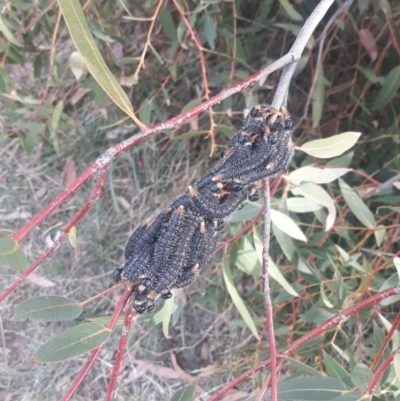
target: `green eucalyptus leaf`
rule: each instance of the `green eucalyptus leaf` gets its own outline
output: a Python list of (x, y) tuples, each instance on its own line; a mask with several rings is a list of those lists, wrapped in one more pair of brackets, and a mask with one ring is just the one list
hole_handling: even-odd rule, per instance
[(304, 144), (298, 149), (312, 156), (319, 158), (330, 158), (338, 156), (342, 154), (349, 149), (354, 146), (361, 134), (360, 132), (349, 132), (351, 131), (333, 136), (328, 138), (311, 141)]
[(228, 255), (224, 254), (223, 261), (223, 271), (225, 283), (228, 291), (235, 306), (251, 331), (255, 337), (259, 340), (259, 336), (256, 327), (250, 314), (244, 302), (240, 296), (234, 284), (227, 256)]
[(69, 298), (58, 296), (41, 296), (28, 299), (17, 306), (13, 319), (14, 320), (24, 320), (28, 318), (32, 320), (39, 321), (55, 322), (56, 321), (65, 321), (72, 320), (79, 316), (82, 312), (82, 308), (79, 302)]
[(93, 350), (104, 343), (108, 338), (110, 334), (111, 330), (100, 323), (84, 323), (70, 328), (61, 333), (40, 347), (35, 356), (34, 360), (37, 362), (55, 362), (71, 358)]

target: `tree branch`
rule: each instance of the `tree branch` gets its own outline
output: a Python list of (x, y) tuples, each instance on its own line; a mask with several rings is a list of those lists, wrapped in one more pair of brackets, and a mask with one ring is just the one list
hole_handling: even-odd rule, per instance
[(298, 62), (305, 47), (312, 34), (334, 1), (335, 0), (321, 0), (304, 24), (289, 52), (292, 53), (297, 61), (289, 65), (284, 68), (271, 105), (278, 109), (283, 105), (286, 105), (287, 101), (287, 95), (290, 83)]

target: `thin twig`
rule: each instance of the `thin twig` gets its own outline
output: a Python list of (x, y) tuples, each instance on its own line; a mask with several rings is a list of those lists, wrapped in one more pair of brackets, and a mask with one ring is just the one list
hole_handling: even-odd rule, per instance
[(105, 181), (109, 169), (109, 165), (104, 167), (100, 173), (98, 178), (92, 190), (88, 200), (85, 204), (80, 210), (70, 221), (67, 225), (63, 227), (63, 232), (53, 243), (38, 260), (27, 269), (6, 291), (0, 295), (0, 303), (17, 288), (31, 273), (35, 271), (37, 267), (53, 253), (59, 246), (66, 237), (70, 231), (76, 224), (89, 210), (98, 198), (99, 197)]
[[(86, 363), (83, 367), (79, 374), (67, 391), (61, 401), (69, 401), (85, 377), (97, 358), (100, 352), (104, 345), (104, 342), (103, 344), (94, 350), (93, 350)], [(126, 290), (121, 297), (106, 327), (111, 331), (115, 326), (117, 322), (118, 318), (122, 311), (131, 294), (132, 291)]]
[(141, 68), (145, 68), (145, 59), (149, 45), (150, 45), (151, 37), (158, 14), (162, 6), (163, 2), (163, 0), (159, 0), (159, 1), (156, 8), (154, 13), (151, 19), (151, 23), (147, 34), (146, 41), (145, 45), (142, 52), (139, 63), (133, 75), (137, 78)]
[(370, 368), (372, 370), (370, 371), (374, 371), (380, 359), (393, 336), (396, 331), (397, 328), (400, 324), (400, 313), (399, 313), (396, 318), (390, 330), (376, 355), (374, 360)]
[(381, 378), (384, 373), (388, 368), (393, 361), (394, 357), (396, 354), (400, 354), (400, 346), (399, 348), (388, 356), (382, 363), (378, 369), (373, 376), (367, 389), (366, 390), (365, 394), (369, 396), (370, 400), (371, 399), (374, 393), (376, 386), (378, 385)]
[(269, 255), (270, 233), (270, 213), (271, 209), (269, 180), (268, 178), (264, 180), (264, 204), (265, 208), (264, 217), (263, 255), (262, 277), (263, 279), (262, 283), (267, 326), (270, 354), (271, 366), (270, 370), (271, 374), (271, 401), (277, 401), (277, 357), (275, 337), (274, 330), (273, 311), (270, 288), (269, 281)]
[[(270, 205), (269, 178), (264, 179), (264, 232), (263, 255), (263, 290), (268, 336), (270, 349), (271, 377), (271, 401), (277, 401), (277, 357), (274, 330), (273, 310), (270, 292), (268, 267), (270, 234)], [(307, 43), (317, 26), (332, 4), (334, 0), (321, 0), (306, 21), (291, 48), (289, 51), (295, 55), (296, 59), (300, 59), (302, 53)], [(289, 86), (293, 75), (297, 65), (297, 61), (284, 68), (272, 102), (272, 107), (279, 109), (284, 105), (286, 106)], [(260, 396), (266, 391), (268, 385), (264, 385), (262, 390)]]
[(114, 391), (122, 361), (128, 338), (130, 328), (134, 314), (133, 308), (130, 304), (126, 311), (125, 315), (124, 324), (122, 328), (122, 332), (120, 338), (118, 350), (111, 377), (106, 396), (105, 401), (112, 401), (112, 396)]
[[(265, 393), (267, 390), (269, 386), (269, 382), (270, 382), (273, 374), (272, 367), (272, 362), (271, 365), (271, 373), (267, 379), (264, 383), (255, 400), (256, 401), (262, 401)], [(279, 358), (279, 361), (277, 365), (277, 371), (280, 371), (280, 369), (282, 365), (284, 360), (283, 358)], [(271, 383), (271, 395), (270, 400), (274, 400), (274, 396), (276, 400), (277, 398), (277, 394), (275, 395), (273, 394), (272, 385)]]
[[(201, 71), (202, 71), (203, 84), (205, 92), (205, 97), (208, 101), (210, 94), (210, 92), (208, 84), (206, 63), (204, 55), (203, 48), (201, 44), (197, 33), (192, 27), (186, 17), (184, 13), (181, 9), (179, 4), (177, 0), (172, 0), (192, 38), (193, 41), (198, 51), (200, 62)], [(210, 126), (209, 135), (211, 138), (211, 149), (210, 156), (212, 156), (214, 152), (216, 146), (215, 141), (214, 130), (215, 126), (212, 109), (210, 109), (209, 118), (210, 116)]]
[[(293, 54), (297, 60), (299, 60), (304, 49), (313, 32), (314, 32), (317, 26), (324, 16), (334, 1), (335, 0), (321, 0), (304, 24), (291, 48), (289, 52)], [(286, 105), (287, 94), (292, 77), (297, 66), (297, 61), (285, 67), (281, 75), (280, 80), (271, 105), (275, 108), (279, 109), (282, 105)]]

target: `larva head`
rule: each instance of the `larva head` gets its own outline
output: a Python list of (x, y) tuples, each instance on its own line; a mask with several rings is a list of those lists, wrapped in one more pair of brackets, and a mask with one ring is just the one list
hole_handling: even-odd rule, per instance
[(261, 112), (265, 119), (265, 139), (271, 144), (271, 155), (268, 162), (274, 164), (276, 170), (278, 169), (281, 173), (286, 171), (293, 156), (294, 152), (294, 146), (292, 141), (293, 123), (291, 118), (285, 107), (281, 107), (279, 111), (267, 105), (263, 105), (261, 108)]

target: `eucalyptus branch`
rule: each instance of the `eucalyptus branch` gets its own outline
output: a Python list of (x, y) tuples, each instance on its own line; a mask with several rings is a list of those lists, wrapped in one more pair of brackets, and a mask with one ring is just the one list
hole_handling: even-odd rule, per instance
[[(263, 260), (263, 270), (262, 274), (263, 280), (262, 284), (266, 316), (266, 322), (270, 347), (271, 375), (271, 401), (277, 401), (277, 356), (274, 332), (273, 311), (272, 303), (270, 293), (268, 265), (269, 255), (270, 231), (270, 201), (269, 180), (267, 177), (264, 181), (264, 227)], [(299, 60), (307, 43), (317, 26), (324, 16), (332, 4), (334, 0), (321, 0), (317, 6), (306, 21), (291, 48), (289, 52), (293, 54), (296, 60)], [(286, 107), (289, 85), (297, 65), (297, 61), (285, 66), (283, 70), (272, 103), (273, 108), (280, 109), (284, 104)], [(264, 385), (262, 393), (268, 386)]]
[[(264, 180), (264, 207), (265, 205), (264, 222), (263, 249), (263, 253), (262, 276), (263, 280), (262, 284), (265, 309), (269, 346), (270, 350), (271, 370), (270, 368), (271, 376), (271, 401), (277, 401), (277, 355), (274, 329), (273, 310), (269, 280), (269, 255), (270, 233), (270, 228), (271, 224), (270, 217), (271, 204), (270, 199), (270, 189), (269, 180), (268, 178)], [(266, 390), (267, 386), (265, 386), (265, 391)]]
[[(93, 350), (86, 363), (83, 367), (79, 374), (69, 388), (64, 396), (61, 401), (69, 401), (78, 388), (96, 360), (99, 354), (105, 343), (100, 345), (100, 346)], [(112, 315), (106, 327), (108, 330), (112, 331), (115, 326), (120, 315), (132, 292), (127, 289), (123, 294), (118, 302)]]
[[(321, 0), (304, 24), (289, 52), (294, 55), (295, 59), (299, 60), (304, 49), (308, 41), (319, 23), (325, 15), (329, 8), (333, 4), (334, 0)], [(272, 102), (272, 106), (279, 109), (282, 105), (286, 105), (287, 101), (287, 95), (290, 83), (291, 80), (297, 66), (297, 61), (287, 66), (283, 69), (281, 77)]]

